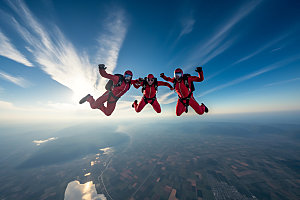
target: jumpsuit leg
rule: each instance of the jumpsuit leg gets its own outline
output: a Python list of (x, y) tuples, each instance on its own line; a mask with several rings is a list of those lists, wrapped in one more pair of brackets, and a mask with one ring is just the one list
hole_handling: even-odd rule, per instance
[(190, 106), (195, 110), (197, 114), (201, 115), (203, 114), (205, 110), (205, 106), (201, 105), (199, 105), (195, 99), (193, 98), (195, 97), (191, 97), (189, 103)]
[(142, 98), (139, 103), (140, 104), (134, 103), (134, 107), (136, 112), (139, 112), (144, 108), (146, 104), (144, 100), (144, 98)]
[(101, 96), (95, 101), (95, 100), (92, 96), (87, 99), (87, 100), (90, 104), (90, 106), (92, 109), (96, 109), (103, 105), (105, 101), (106, 102), (107, 101), (109, 96), (109, 92), (106, 92)]
[(106, 107), (102, 104), (99, 108), (106, 116), (110, 116), (113, 112), (116, 106), (116, 102), (114, 103), (107, 103), (107, 107)]
[(157, 100), (156, 98), (152, 105), (153, 108), (157, 113), (161, 113), (161, 109), (160, 105)]
[(179, 100), (180, 99), (178, 99), (176, 107), (176, 115), (179, 116), (184, 112), (186, 108), (185, 107)]

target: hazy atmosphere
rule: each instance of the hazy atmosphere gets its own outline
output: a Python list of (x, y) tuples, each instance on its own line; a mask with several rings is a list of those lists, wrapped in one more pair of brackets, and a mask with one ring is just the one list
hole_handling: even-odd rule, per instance
[[(20, 0), (0, 0), (0, 199), (108, 199), (194, 199), (198, 200), (245, 199), (300, 199), (300, 140), (300, 2), (295, 0), (281, 1), (254, 0), (244, 1), (139, 1), (135, 0), (119, 1), (44, 0), (40, 1)], [(176, 108), (179, 103), (178, 95), (167, 87), (158, 87), (157, 97), (162, 113), (155, 112), (150, 103), (138, 114), (132, 106), (134, 100), (140, 101), (143, 95), (141, 89), (132, 86), (118, 101), (111, 116), (107, 116), (98, 109), (91, 109), (89, 103), (78, 104), (81, 98), (90, 93), (96, 99), (106, 92), (105, 86), (108, 80), (99, 74), (98, 65), (104, 63), (108, 74), (123, 74), (127, 70), (132, 70), (133, 79), (143, 78), (151, 73), (160, 81), (164, 81), (160, 76), (161, 72), (172, 79), (175, 68), (181, 68), (184, 72), (198, 77), (197, 67), (202, 67), (204, 80), (195, 83), (194, 99), (200, 104), (204, 103), (210, 111), (199, 116), (190, 105), (187, 113), (176, 117)]]

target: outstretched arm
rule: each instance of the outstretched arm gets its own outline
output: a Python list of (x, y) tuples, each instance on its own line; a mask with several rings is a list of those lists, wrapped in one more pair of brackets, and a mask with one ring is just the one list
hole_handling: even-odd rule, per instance
[(174, 78), (171, 78), (164, 75), (164, 73), (161, 73), (160, 76), (162, 78), (165, 80), (173, 83), (174, 82)]
[(203, 71), (202, 72), (202, 67), (197, 67), (195, 71), (198, 72), (198, 77), (196, 76), (191, 76), (189, 77), (190, 81), (196, 82), (200, 82), (204, 80)]
[(161, 81), (156, 81), (158, 82), (158, 86), (166, 86), (170, 88), (170, 89), (174, 89), (173, 88), (169, 83)]
[(106, 68), (104, 64), (100, 64), (98, 65), (99, 67), (99, 72), (102, 77), (107, 78), (113, 81), (115, 85), (118, 81), (119, 79), (119, 78), (118, 76), (110, 74), (107, 73), (105, 69), (106, 69)]
[(140, 83), (139, 79), (135, 79), (137, 80), (131, 80), (131, 84), (137, 89), (141, 86), (141, 81)]

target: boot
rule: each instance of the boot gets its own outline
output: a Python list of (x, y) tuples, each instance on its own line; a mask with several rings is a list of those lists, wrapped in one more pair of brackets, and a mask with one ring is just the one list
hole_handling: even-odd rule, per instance
[(202, 104), (200, 105), (205, 107), (205, 113), (209, 113), (207, 112), (209, 111), (207, 107), (202, 103)]
[(91, 95), (89, 94), (87, 95), (80, 100), (79, 103), (80, 104), (82, 104), (86, 102), (89, 97), (91, 97)]
[(136, 99), (132, 105), (132, 108), (134, 108), (134, 105), (138, 103), (138, 101)]

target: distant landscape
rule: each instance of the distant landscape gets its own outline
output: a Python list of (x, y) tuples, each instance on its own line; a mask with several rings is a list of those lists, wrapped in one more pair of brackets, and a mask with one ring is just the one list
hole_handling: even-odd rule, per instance
[[(45, 137), (57, 137), (57, 139), (37, 145), (31, 141), (44, 135), (40, 132), (14, 132), (8, 128), (2, 128), (1, 135), (1, 161), (0, 181), (1, 185), (0, 194), (0, 199), (63, 199), (65, 190), (69, 182), (77, 180), (82, 184), (89, 181), (94, 183), (99, 194), (104, 194), (107, 199), (217, 199), (299, 199), (300, 161), (300, 125), (294, 125), (203, 122), (187, 122), (179, 124), (167, 121), (153, 123), (130, 125), (123, 124), (114, 129), (99, 125), (92, 127), (85, 125), (79, 125), (53, 132), (49, 131), (43, 132)], [(104, 151), (105, 147), (109, 147), (109, 151)], [(21, 140), (20, 135), (26, 138)], [(4, 134), (6, 139), (2, 140)]]

